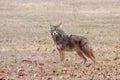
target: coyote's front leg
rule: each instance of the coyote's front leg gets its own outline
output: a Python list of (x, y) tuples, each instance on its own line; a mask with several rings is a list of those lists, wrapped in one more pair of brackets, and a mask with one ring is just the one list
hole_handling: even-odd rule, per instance
[(58, 49), (60, 56), (61, 62), (65, 61), (64, 60), (65, 54), (65, 52), (59, 49)]

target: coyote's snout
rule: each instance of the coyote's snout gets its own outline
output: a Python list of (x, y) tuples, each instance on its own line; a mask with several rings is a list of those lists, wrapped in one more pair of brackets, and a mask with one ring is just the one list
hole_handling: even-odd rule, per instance
[(93, 54), (92, 49), (88, 41), (88, 39), (82, 36), (74, 35), (66, 35), (64, 31), (62, 29), (62, 25), (61, 24), (57, 25), (56, 26), (54, 25), (50, 25), (50, 32), (54, 42), (60, 54), (61, 61), (65, 60), (64, 59), (65, 53), (65, 51), (76, 51), (78, 55), (84, 59), (84, 62), (83, 63), (85, 64), (87, 59), (86, 59), (85, 55), (86, 56), (92, 60), (94, 62), (95, 62), (95, 58)]

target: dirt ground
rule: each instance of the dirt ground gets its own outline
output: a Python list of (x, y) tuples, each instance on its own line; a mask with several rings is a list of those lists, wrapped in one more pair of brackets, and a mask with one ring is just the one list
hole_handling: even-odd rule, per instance
[[(120, 0), (0, 0), (0, 80), (120, 80), (120, 22)], [(49, 31), (49, 24), (57, 24), (59, 23), (62, 22), (64, 31), (68, 34), (72, 34), (81, 35), (87, 37), (92, 45), (97, 62), (95, 65), (89, 58), (85, 65), (82, 65), (82, 59), (74, 52), (66, 52), (64, 64), (61, 63), (59, 54), (55, 48), (51, 37)]]

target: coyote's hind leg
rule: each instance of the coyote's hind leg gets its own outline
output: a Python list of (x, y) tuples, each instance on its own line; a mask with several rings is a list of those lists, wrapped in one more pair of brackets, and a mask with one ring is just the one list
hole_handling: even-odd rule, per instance
[(82, 51), (81, 50), (77, 50), (77, 54), (81, 57), (83, 58), (83, 64), (85, 64), (87, 60), (85, 56), (84, 56)]
[(92, 49), (86, 44), (87, 45), (84, 45), (81, 49), (88, 58), (90, 58), (95, 64), (95, 60), (96, 61), (94, 56), (93, 53)]

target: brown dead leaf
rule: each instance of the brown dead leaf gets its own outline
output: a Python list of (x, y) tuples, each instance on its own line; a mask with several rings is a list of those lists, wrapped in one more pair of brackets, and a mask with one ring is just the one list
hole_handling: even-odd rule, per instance
[(86, 34), (89, 34), (89, 32), (86, 32)]
[(1, 80), (5, 80), (7, 79), (1, 78), (0, 79)]
[(44, 66), (46, 64), (43, 63), (39, 63), (40, 66)]
[(54, 75), (57, 71), (57, 69), (53, 69), (53, 70)]
[(99, 71), (100, 71), (100, 70), (99, 66), (98, 68), (95, 69)]
[(106, 80), (111, 80), (110, 76), (106, 76)]
[(53, 48), (52, 53), (55, 53), (56, 51), (56, 49), (54, 49)]
[(37, 49), (38, 53), (40, 50), (39, 46)]
[(39, 70), (42, 74), (45, 74), (46, 73), (44, 68), (41, 66), (40, 65)]
[(62, 70), (63, 73), (67, 73), (68, 70), (65, 66)]
[(1, 74), (5, 74), (5, 70), (3, 69), (1, 69), (0, 72)]
[(52, 80), (52, 78), (50, 77), (46, 80)]
[(115, 48), (120, 48), (120, 46), (115, 46)]
[(86, 67), (90, 67), (91, 65), (92, 64), (87, 64)]
[(105, 71), (103, 74), (104, 78), (107, 80), (111, 80), (111, 78), (108, 71)]
[(120, 57), (116, 57), (112, 60), (116, 60), (120, 59)]
[(23, 69), (19, 69), (17, 74), (18, 78), (21, 77), (26, 76), (26, 74), (25, 74)]
[(82, 73), (85, 75), (86, 73), (83, 69)]
[(77, 75), (73, 73), (71, 73), (70, 76), (72, 77), (76, 77)]
[(29, 64), (30, 64), (33, 62), (29, 60), (23, 60), (21, 61)]
[(45, 48), (45, 52), (46, 51), (49, 49)]

